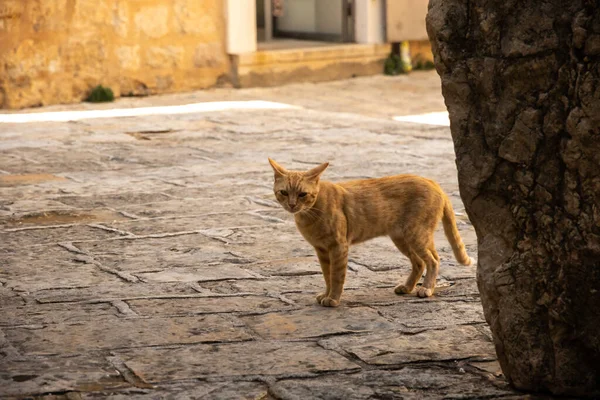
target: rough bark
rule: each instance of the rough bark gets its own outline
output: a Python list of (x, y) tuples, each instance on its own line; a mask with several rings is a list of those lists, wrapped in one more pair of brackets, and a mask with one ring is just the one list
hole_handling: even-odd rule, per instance
[(451, 122), (451, 129), (455, 147), (461, 195), (478, 236), (478, 283), (487, 320), (493, 332), (496, 349), (504, 373), (514, 386), (521, 389), (584, 396), (600, 396), (600, 6), (597, 1), (473, 0), (430, 0), (427, 26)]

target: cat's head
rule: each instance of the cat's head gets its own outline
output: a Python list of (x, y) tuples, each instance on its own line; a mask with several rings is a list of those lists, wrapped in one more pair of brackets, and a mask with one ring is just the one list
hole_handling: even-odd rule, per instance
[(306, 172), (289, 171), (277, 163), (273, 160), (269, 158), (269, 162), (274, 170), (274, 193), (279, 203), (288, 211), (294, 214), (300, 212), (307, 210), (313, 206), (316, 201), (319, 191), (319, 180), (320, 176), (330, 163), (324, 163)]

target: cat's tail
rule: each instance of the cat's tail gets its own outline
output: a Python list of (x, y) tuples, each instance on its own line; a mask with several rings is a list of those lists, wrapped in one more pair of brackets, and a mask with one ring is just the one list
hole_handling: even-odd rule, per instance
[(450, 200), (446, 197), (444, 207), (442, 221), (445, 234), (453, 250), (456, 260), (463, 265), (470, 265), (473, 261), (466, 251), (464, 244), (458, 231), (453, 209)]

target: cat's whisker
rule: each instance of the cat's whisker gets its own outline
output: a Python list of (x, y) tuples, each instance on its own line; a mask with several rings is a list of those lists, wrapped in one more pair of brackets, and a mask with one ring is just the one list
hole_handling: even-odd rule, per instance
[[(305, 214), (312, 218), (316, 220), (316, 222), (320, 222), (323, 218), (324, 211), (323, 213), (321, 210), (311, 209), (307, 209), (300, 212), (301, 214)], [(316, 211), (321, 212), (322, 215), (319, 215)]]

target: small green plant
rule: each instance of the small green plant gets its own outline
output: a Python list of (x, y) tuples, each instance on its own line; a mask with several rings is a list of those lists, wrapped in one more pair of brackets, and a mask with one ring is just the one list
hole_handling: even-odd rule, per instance
[(414, 67), (415, 70), (431, 70), (435, 68), (435, 66), (433, 62), (429, 60), (425, 60), (427, 61), (417, 61), (417, 62)]
[(114, 95), (113, 91), (109, 88), (99, 85), (92, 89), (89, 95), (86, 100), (88, 102), (98, 103), (101, 102), (110, 102), (114, 101)]
[(390, 53), (384, 64), (384, 73), (387, 75), (396, 75), (406, 73), (411, 70), (410, 65), (404, 62), (398, 54)]
[(435, 68), (435, 67), (434, 63), (430, 60), (425, 60), (421, 57), (420, 57), (415, 61), (413, 69), (416, 70), (431, 70)]

